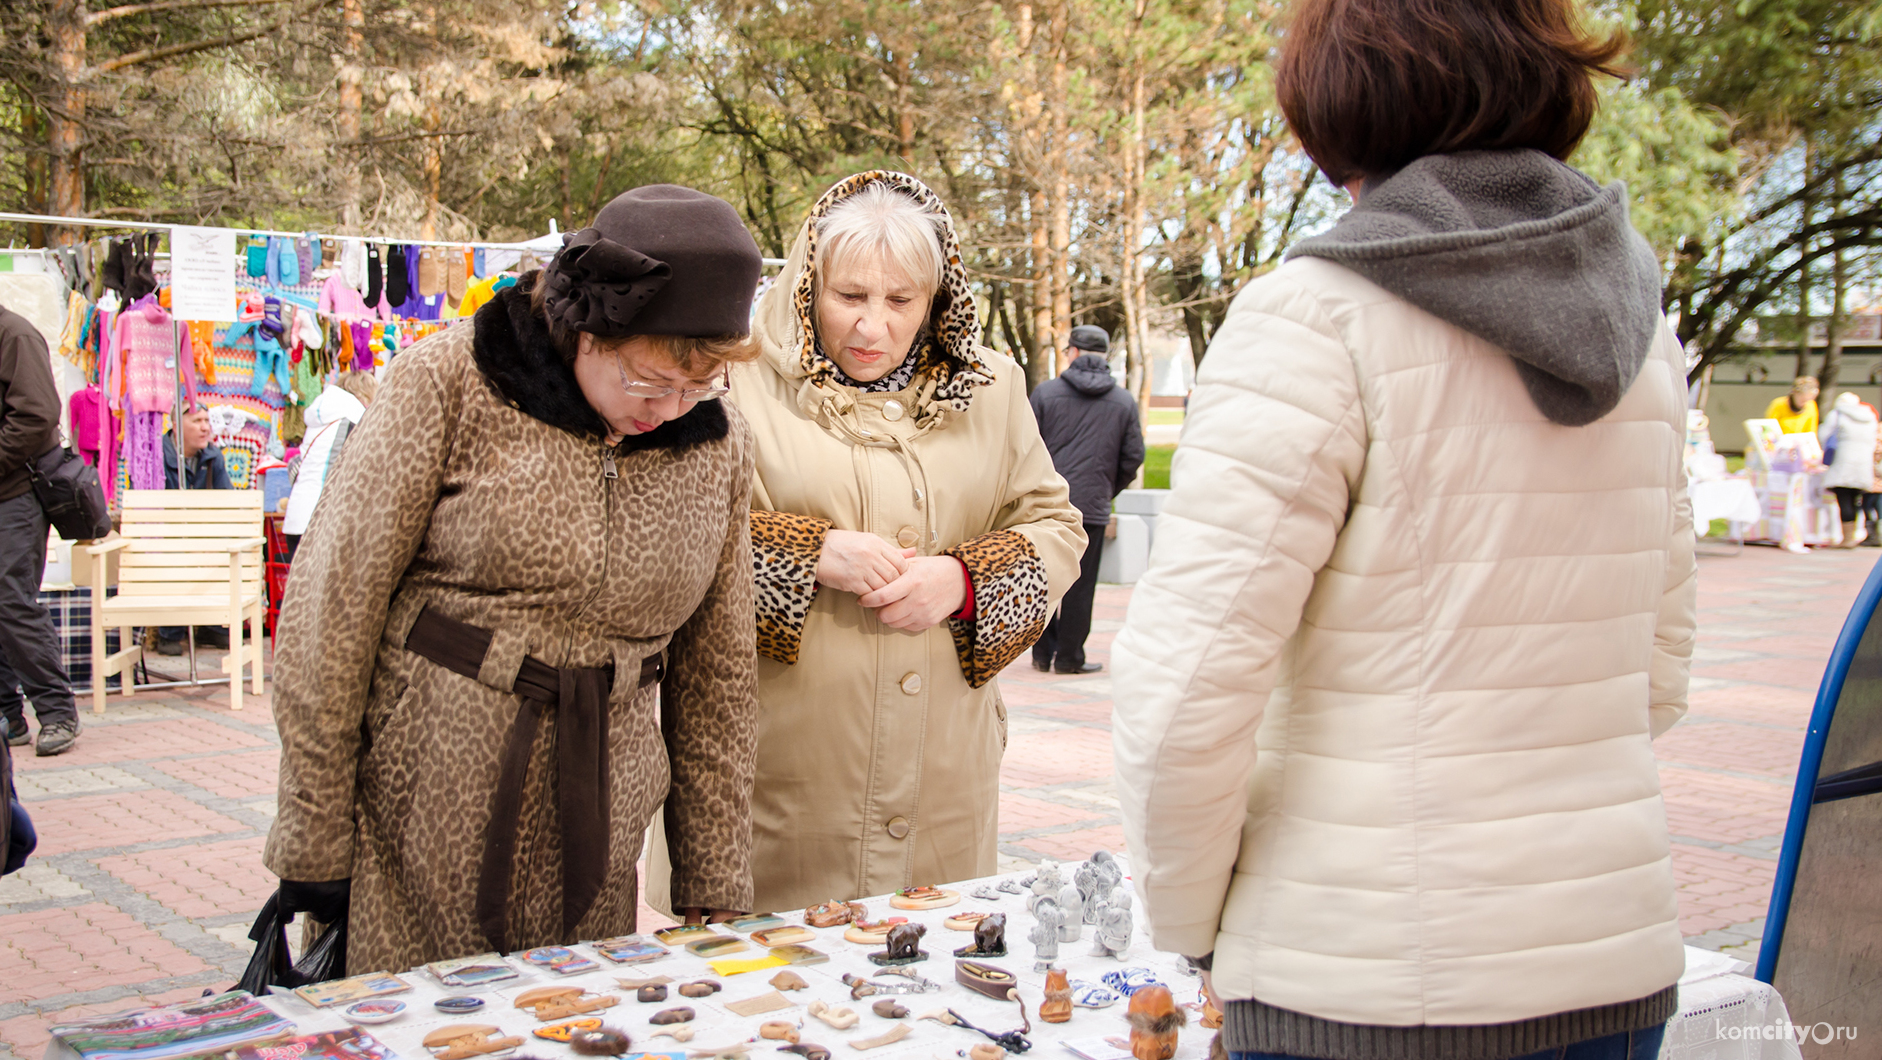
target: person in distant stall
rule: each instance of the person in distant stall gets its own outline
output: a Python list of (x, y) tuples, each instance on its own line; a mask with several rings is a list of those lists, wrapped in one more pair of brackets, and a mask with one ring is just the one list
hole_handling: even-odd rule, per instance
[(376, 392), (377, 382), (370, 372), (348, 370), (339, 372), (307, 408), (305, 414), (308, 433), (292, 477), (293, 481), (282, 526), (290, 560), (296, 552), (327, 480), (352, 428), (357, 425)]
[[(234, 489), (222, 451), (211, 439), (212, 434), (207, 410), (193, 403), (181, 419), (181, 433), (184, 449), (182, 480), (190, 490)], [(159, 627), (154, 648), (159, 655), (180, 656), (184, 653), (187, 630), (183, 627)], [(164, 434), (165, 489), (180, 489), (179, 462), (174, 441), (178, 430)], [(196, 631), (197, 646), (226, 650), (228, 646), (228, 632), (225, 626), (197, 626)]]
[(1820, 390), (1818, 380), (1810, 376), (1797, 376), (1788, 395), (1772, 400), (1765, 413), (1765, 418), (1779, 420), (1781, 432), (1785, 434), (1812, 433), (1817, 431), (1819, 424), (1819, 411), (1816, 399)]

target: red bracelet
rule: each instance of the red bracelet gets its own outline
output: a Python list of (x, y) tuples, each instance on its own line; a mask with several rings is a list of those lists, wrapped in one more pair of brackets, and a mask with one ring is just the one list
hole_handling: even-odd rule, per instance
[(965, 596), (963, 606), (956, 612), (948, 618), (965, 621), (973, 621), (975, 613), (975, 603), (973, 583), (970, 572), (965, 563), (958, 558), (954, 557), (961, 566), (965, 587)]

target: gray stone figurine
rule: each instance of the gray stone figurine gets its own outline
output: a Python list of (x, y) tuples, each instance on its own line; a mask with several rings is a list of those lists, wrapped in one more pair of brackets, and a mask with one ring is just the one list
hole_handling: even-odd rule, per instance
[(1046, 971), (1058, 957), (1060, 938), (1060, 929), (1064, 922), (1064, 914), (1055, 899), (1045, 896), (1035, 898), (1033, 912), (1036, 922), (1028, 938), (1035, 946), (1036, 956), (1035, 971)]
[(1094, 930), (1094, 946), (1092, 952), (1094, 956), (1110, 956), (1121, 961), (1129, 946), (1133, 928), (1130, 891), (1119, 889), (1104, 907), (1101, 921)]
[(1059, 902), (1063, 916), (1063, 922), (1059, 930), (1060, 942), (1075, 942), (1081, 940), (1084, 922), (1083, 899), (1076, 885), (1069, 884), (1061, 891)]

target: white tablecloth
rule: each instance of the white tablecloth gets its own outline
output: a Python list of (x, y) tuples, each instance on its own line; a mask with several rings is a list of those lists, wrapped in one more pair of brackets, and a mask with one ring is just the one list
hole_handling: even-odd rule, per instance
[[(1053, 1025), (1036, 1018), (1045, 976), (1034, 970), (1034, 947), (1026, 938), (1032, 924), (1023, 896), (1002, 893), (997, 901), (971, 898), (968, 891), (995, 878), (946, 886), (964, 895), (956, 906), (917, 912), (894, 910), (885, 896), (866, 900), (870, 920), (899, 915), (929, 928), (921, 946), (931, 956), (911, 969), (944, 987), (941, 992), (895, 996), (911, 1013), (900, 1022), (876, 1016), (870, 1009), (879, 996), (852, 1001), (840, 978), (845, 971), (866, 977), (881, 971), (865, 954), (877, 948), (844, 941), (842, 927), (814, 930), (813, 947), (831, 955), (827, 963), (792, 966), (811, 986), (785, 995), (792, 1007), (749, 1017), (735, 1016), (724, 1004), (768, 993), (776, 967), (721, 978), (706, 962), (676, 948), (670, 957), (642, 964), (614, 965), (584, 946), (571, 947), (602, 966), (598, 971), (563, 977), (513, 961), (521, 976), (483, 990), (446, 990), (421, 970), (401, 974), (415, 989), (394, 999), (406, 1002), (407, 1012), (393, 1022), (364, 1028), (406, 1060), (431, 1060), (421, 1041), (432, 1030), (453, 1022), (493, 1025), (526, 1041), (518, 1054), (548, 1060), (574, 1058), (571, 1047), (532, 1036), (539, 1022), (511, 1002), (523, 991), (549, 985), (572, 985), (620, 996), (619, 1005), (595, 1014), (633, 1038), (633, 1052), (701, 1052), (754, 1038), (765, 1021), (783, 1020), (802, 1025), (802, 1041), (831, 1048), (834, 1060), (850, 1057), (872, 1060), (950, 1060), (985, 1038), (971, 1031), (918, 1018), (923, 1014), (951, 1007), (972, 1023), (997, 1033), (1020, 1027), (1018, 1005), (992, 1000), (954, 984), (954, 949), (972, 944), (971, 934), (942, 927), (944, 918), (967, 909), (1006, 913), (1008, 957), (988, 961), (1017, 975), (1031, 1023), (1029, 1059), (1078, 1060), (1064, 1043), (1075, 1039), (1086, 1051), (1102, 1050), (1108, 1038), (1118, 1043), (1114, 1060), (1129, 1060), (1125, 1000), (1104, 1009), (1076, 1009), (1070, 1022)], [(1714, 953), (1688, 948), (1688, 973), (1682, 980), (1680, 1013), (1669, 1027), (1663, 1060), (1796, 1060), (1796, 1045), (1752, 1035), (1752, 1029), (1788, 1024), (1788, 1013), (1774, 989), (1728, 970), (1736, 965)], [(1086, 925), (1081, 941), (1061, 943), (1057, 964), (1075, 980), (1099, 981), (1104, 972), (1127, 967), (1149, 967), (1182, 1003), (1199, 999), (1199, 979), (1183, 974), (1181, 957), (1149, 950), (1140, 929), (1124, 961), (1090, 955), (1092, 928)], [(288, 993), (265, 999), (304, 1034), (347, 1028), (337, 1009), (314, 1009)], [(691, 1042), (652, 1037), (648, 1018), (662, 1009), (684, 1005), (696, 1010)], [(616, 984), (616, 977), (639, 979), (658, 975), (672, 978), (667, 1001), (642, 1004)], [(805, 1012), (813, 1000), (853, 1008), (861, 1018), (851, 1030), (835, 1031)], [(1176, 1060), (1205, 1060), (1212, 1035), (1193, 1017), (1181, 1034)], [(469, 993), (486, 999), (486, 1007), (470, 1015), (446, 1016), (431, 1005), (439, 997)], [(844, 1047), (847, 1043), (880, 1035), (899, 1022), (910, 1026), (909, 1037), (865, 1054)], [(677, 985), (702, 977), (720, 980), (725, 989), (706, 998), (679, 997)], [(781, 1041), (752, 1042), (752, 1060), (797, 1060), (776, 1050)], [(47, 1047), (46, 1060), (78, 1060), (56, 1040)], [(763, 956), (756, 943), (726, 960)], [(781, 914), (787, 922), (802, 924), (801, 912)]]
[(1697, 534), (1704, 535), (1712, 520), (1721, 519), (1741, 523), (1751, 523), (1760, 520), (1762, 511), (1756, 491), (1750, 482), (1736, 477), (1694, 482), (1689, 485), (1693, 522)]

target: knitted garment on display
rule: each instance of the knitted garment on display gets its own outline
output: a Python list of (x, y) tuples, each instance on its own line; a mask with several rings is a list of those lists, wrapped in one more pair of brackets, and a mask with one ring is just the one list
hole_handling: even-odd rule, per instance
[[(174, 405), (176, 385), (180, 375), (186, 401), (193, 401), (196, 393), (195, 373), (186, 332), (174, 327), (170, 317), (152, 298), (134, 305), (117, 317), (111, 353), (106, 365), (106, 392), (123, 395), (121, 406), (138, 412), (167, 411)], [(120, 366), (122, 373), (122, 387), (117, 385)]]
[(128, 470), (130, 488), (163, 490), (166, 485), (162, 454), (163, 412), (131, 412), (127, 418), (123, 444), (124, 462)]
[(367, 244), (366, 251), (367, 285), (364, 291), (364, 300), (369, 307), (377, 307), (383, 304), (382, 269), (381, 250), (379, 244)]

